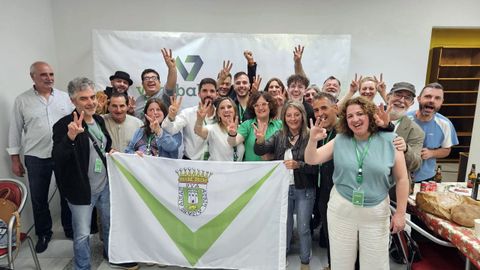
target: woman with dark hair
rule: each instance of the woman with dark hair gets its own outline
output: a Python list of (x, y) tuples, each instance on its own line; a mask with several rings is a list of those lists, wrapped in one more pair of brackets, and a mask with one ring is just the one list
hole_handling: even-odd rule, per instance
[[(311, 124), (310, 137), (305, 152), (305, 162), (314, 165), (322, 163), (333, 159), (335, 167), (333, 177), (334, 186), (331, 192), (327, 210), (331, 260), (331, 269), (354, 269), (357, 252), (357, 242), (360, 256), (360, 268), (365, 269), (389, 269), (389, 257), (388, 252), (390, 229), (393, 234), (400, 231), (405, 227), (405, 216), (409, 187), (409, 183), (403, 151), (396, 150), (392, 140), (397, 136), (391, 132), (379, 132), (376, 121), (377, 107), (370, 101), (362, 97), (358, 97), (347, 101), (341, 111), (337, 127), (337, 136), (325, 145), (317, 149), (317, 142), (327, 136), (320, 119)], [(388, 194), (389, 190), (396, 182), (397, 211), (390, 220), (389, 198)]]
[(248, 109), (254, 113), (255, 118), (244, 121), (237, 129), (238, 121), (238, 117), (228, 125), (228, 140), (229, 145), (234, 146), (244, 143), (245, 147), (245, 156), (244, 161), (261, 161), (262, 158), (254, 153), (254, 146), (256, 138), (255, 135), (255, 128), (265, 130), (265, 138), (267, 139), (271, 137), (274, 133), (282, 128), (282, 120), (275, 120), (275, 116), (277, 111), (277, 106), (271, 95), (267, 92), (259, 91), (250, 96), (248, 103)]
[(285, 87), (282, 81), (278, 78), (273, 77), (269, 80), (266, 85), (264, 89), (265, 92), (269, 92), (275, 101), (277, 105), (277, 110), (276, 119), (280, 118), (281, 111), (283, 106), (285, 102), (288, 98), (286, 94)]
[(144, 126), (138, 129), (133, 136), (133, 137), (129, 144), (125, 150), (126, 153), (136, 153), (141, 156), (146, 155), (174, 158), (178, 158), (178, 148), (180, 147), (182, 139), (181, 133), (174, 134), (173, 136), (161, 128), (161, 124), (163, 120), (168, 113), (167, 109), (160, 99), (156, 98), (150, 98), (147, 102), (144, 108), (145, 121)]
[(290, 172), (290, 180), (287, 223), (287, 253), (289, 252), (291, 239), (293, 230), (293, 213), (296, 212), (297, 224), (297, 229), (299, 237), (301, 269), (309, 269), (309, 265), (311, 250), (311, 241), (310, 222), (312, 215), (315, 199), (315, 186), (318, 175), (318, 166), (307, 165), (304, 161), (304, 153), (309, 137), (309, 131), (307, 127), (306, 113), (303, 105), (296, 101), (288, 101), (282, 109), (281, 118), (284, 124), (282, 129), (277, 132), (267, 140), (265, 140), (265, 130), (255, 128), (256, 141), (254, 147), (255, 154), (260, 155), (269, 154), (273, 156), (273, 160), (283, 160), (286, 167)]
[(197, 118), (194, 129), (194, 132), (203, 139), (208, 141), (209, 156), (208, 160), (219, 161), (242, 161), (245, 149), (243, 143), (236, 146), (230, 146), (227, 141), (228, 138), (227, 127), (230, 123), (234, 122), (236, 117), (238, 117), (237, 107), (232, 99), (228, 97), (220, 97), (215, 101), (216, 105), (215, 117), (217, 122), (213, 124), (205, 125), (205, 118), (209, 109), (210, 109), (211, 103), (207, 101), (207, 104), (199, 104), (199, 108), (197, 111)]

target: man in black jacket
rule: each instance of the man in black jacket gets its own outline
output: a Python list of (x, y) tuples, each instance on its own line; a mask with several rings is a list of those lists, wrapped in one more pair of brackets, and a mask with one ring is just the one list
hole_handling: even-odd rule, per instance
[(74, 233), (74, 269), (90, 269), (90, 251), (89, 240), (92, 211), (94, 206), (100, 211), (103, 237), (105, 254), (108, 254), (108, 242), (110, 222), (110, 201), (105, 154), (111, 150), (111, 140), (106, 129), (102, 117), (95, 114), (97, 104), (94, 83), (87, 78), (76, 78), (68, 83), (68, 93), (76, 109), (70, 114), (60, 119), (53, 127), (53, 145), (52, 156), (55, 163), (55, 171), (58, 188), (65, 196), (72, 214), (72, 221)]

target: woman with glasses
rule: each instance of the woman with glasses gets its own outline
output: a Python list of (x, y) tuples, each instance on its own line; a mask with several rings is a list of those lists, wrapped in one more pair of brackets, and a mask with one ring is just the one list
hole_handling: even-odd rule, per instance
[(221, 97), (214, 102), (217, 104), (215, 113), (216, 121), (214, 124), (204, 125), (206, 115), (212, 104), (208, 101), (204, 104), (199, 103), (199, 108), (197, 111), (197, 118), (194, 129), (194, 132), (203, 139), (208, 141), (209, 160), (218, 161), (242, 161), (245, 150), (244, 145), (240, 144), (232, 147), (227, 143), (228, 135), (227, 128), (230, 123), (233, 123), (238, 116), (237, 112), (237, 108), (233, 100), (228, 97)]
[(277, 105), (269, 92), (260, 91), (255, 93), (249, 98), (248, 105), (248, 109), (254, 113), (255, 118), (244, 121), (237, 129), (238, 121), (238, 116), (235, 121), (229, 124), (227, 128), (228, 132), (228, 140), (229, 145), (234, 146), (244, 143), (245, 147), (245, 156), (244, 161), (261, 161), (262, 157), (255, 154), (254, 149), (255, 139), (256, 141), (255, 133), (255, 129), (265, 130), (265, 138), (268, 139), (276, 132), (282, 128), (282, 121), (275, 118), (277, 110)]
[(315, 186), (318, 175), (318, 166), (307, 165), (304, 161), (304, 153), (309, 137), (309, 131), (307, 127), (306, 113), (303, 105), (296, 101), (288, 101), (282, 109), (281, 118), (284, 124), (282, 129), (277, 132), (268, 139), (265, 139), (265, 131), (259, 128), (255, 128), (256, 141), (254, 147), (255, 154), (260, 155), (269, 154), (273, 156), (273, 160), (284, 160), (284, 164), (290, 173), (289, 177), (290, 181), (287, 222), (287, 253), (289, 252), (291, 239), (293, 230), (293, 213), (297, 212), (297, 228), (299, 237), (301, 269), (309, 269), (309, 265), (311, 250), (311, 239), (310, 222), (312, 215), (315, 198)]
[[(340, 270), (345, 269), (354, 269), (358, 248), (360, 256), (360, 269), (389, 269), (389, 255), (388, 250), (390, 233), (396, 233), (404, 229), (405, 223), (405, 216), (409, 186), (406, 164), (403, 151), (397, 150), (392, 142), (397, 134), (390, 132), (380, 132), (374, 119), (379, 109), (371, 102), (361, 96), (347, 101), (341, 111), (337, 126), (337, 136), (325, 145), (317, 149), (317, 142), (327, 136), (326, 130), (322, 126), (322, 121), (318, 120), (311, 128), (309, 140), (305, 152), (305, 162), (314, 165), (323, 163), (333, 159), (334, 163), (333, 186), (330, 196), (327, 213), (331, 260), (331, 268)], [(391, 218), (388, 191), (396, 183), (397, 208), (395, 213)]]
[(172, 135), (161, 128), (161, 124), (168, 113), (167, 109), (160, 99), (156, 98), (150, 98), (146, 104), (143, 112), (145, 116), (144, 126), (138, 129), (133, 136), (133, 137), (129, 144), (125, 150), (126, 153), (136, 153), (141, 156), (146, 155), (173, 158), (178, 158), (178, 149), (181, 145), (182, 139), (181, 133), (179, 133)]

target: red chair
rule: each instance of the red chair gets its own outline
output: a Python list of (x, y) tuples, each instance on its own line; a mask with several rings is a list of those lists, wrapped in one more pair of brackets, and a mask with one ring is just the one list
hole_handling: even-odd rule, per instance
[[(0, 190), (6, 188), (10, 189), (10, 193), (7, 199), (15, 203), (18, 207), (18, 212), (21, 217), (21, 214), (26, 202), (28, 194), (28, 191), (25, 185), (21, 182), (17, 180), (13, 179), (0, 179)], [(12, 215), (12, 216), (8, 221), (8, 244), (7, 248), (0, 249), (0, 259), (7, 258), (8, 264), (8, 269), (14, 269), (14, 261), (15, 259), (13, 254), (19, 245), (15, 246), (13, 244), (13, 238), (14, 228), (17, 223), (16, 216)], [(36, 269), (41, 270), (40, 264), (36, 253), (34, 247), (33, 242), (29, 235), (24, 233), (20, 233), (20, 239), (16, 239), (21, 243), (27, 241), (30, 248), (31, 253), (36, 266)]]

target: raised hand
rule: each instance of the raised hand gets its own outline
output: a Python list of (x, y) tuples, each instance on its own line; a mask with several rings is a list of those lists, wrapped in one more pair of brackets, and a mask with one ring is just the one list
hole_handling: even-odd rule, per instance
[(316, 142), (318, 142), (318, 141), (326, 138), (327, 136), (327, 132), (325, 128), (323, 128), (324, 122), (320, 117), (317, 117), (315, 122), (314, 124), (312, 119), (308, 120), (310, 121), (310, 133), (309, 140)]
[(245, 49), (244, 53), (243, 53), (246, 59), (249, 66), (251, 66), (255, 64), (255, 63), (252, 51), (246, 50)]
[(73, 112), (73, 117), (74, 117), (73, 121), (69, 123), (67, 135), (71, 141), (74, 141), (77, 135), (85, 131), (84, 130), (82, 123), (84, 118), (84, 112), (82, 111), (79, 118), (76, 111)]
[(302, 57), (304, 50), (304, 46), (298, 45), (296, 46), (298, 47), (295, 47), (293, 52), (294, 56), (294, 62), (301, 62)]
[(378, 107), (378, 109), (376, 113), (374, 115), (375, 122), (377, 126), (384, 128), (385, 128), (389, 125), (390, 119), (390, 113), (392, 109), (392, 107), (391, 106), (387, 106), (387, 110), (384, 109), (384, 106), (382, 102)]
[(133, 114), (135, 110), (136, 106), (136, 102), (134, 97), (132, 96), (128, 96), (128, 108), (127, 112), (130, 114)]
[(157, 135), (160, 134), (161, 129), (160, 124), (160, 123), (156, 117), (149, 117), (149, 116), (145, 114), (145, 118), (149, 121), (149, 126), (152, 131)]
[(201, 104), (203, 103), (199, 102), (197, 113), (197, 118), (201, 119), (203, 121), (205, 118), (209, 110), (211, 109), (212, 105), (210, 101), (211, 100), (206, 100), (205, 104)]
[(170, 49), (162, 48), (164, 49), (161, 49), (162, 54), (166, 64), (169, 69), (175, 69), (176, 67), (175, 59), (174, 59), (172, 54), (172, 50)]
[(280, 108), (284, 105), (285, 101), (285, 96), (283, 94), (279, 93), (279, 94), (273, 97), (276, 103), (278, 108)]
[(258, 143), (263, 143), (265, 140), (265, 136), (267, 128), (267, 123), (263, 123), (259, 122), (257, 124), (253, 123), (252, 124), (252, 128), (253, 126), (255, 136)]
[(377, 90), (382, 96), (385, 95), (386, 95), (386, 85), (384, 81), (383, 80), (383, 73), (381, 73), (378, 80), (377, 78), (375, 75), (374, 78), (377, 82), (378, 81), (377, 85)]
[(179, 110), (180, 109), (183, 98), (183, 96), (177, 99), (176, 96), (176, 95), (170, 97), (170, 101), (171, 105), (169, 106), (168, 115), (169, 120), (173, 122), (174, 121)]
[(359, 90), (360, 86), (360, 81), (362, 80), (362, 76), (361, 75), (358, 79), (357, 73), (355, 73), (355, 77), (352, 81), (350, 85), (350, 89), (349, 90), (351, 94), (352, 95), (356, 93)]
[(262, 79), (260, 75), (256, 75), (254, 78), (254, 82), (252, 84), (251, 90), (252, 94), (258, 92), (260, 87), (260, 82), (261, 84)]
[(228, 121), (227, 130), (228, 134), (232, 136), (236, 136), (237, 132), (238, 122), (238, 116), (236, 116), (234, 120), (230, 118), (226, 121)]
[(222, 82), (225, 80), (230, 73), (233, 65), (234, 64), (230, 62), (230, 60), (225, 61), (224, 59), (223, 64), (223, 66), (221, 70), (220, 69), (219, 77), (219, 81)]

